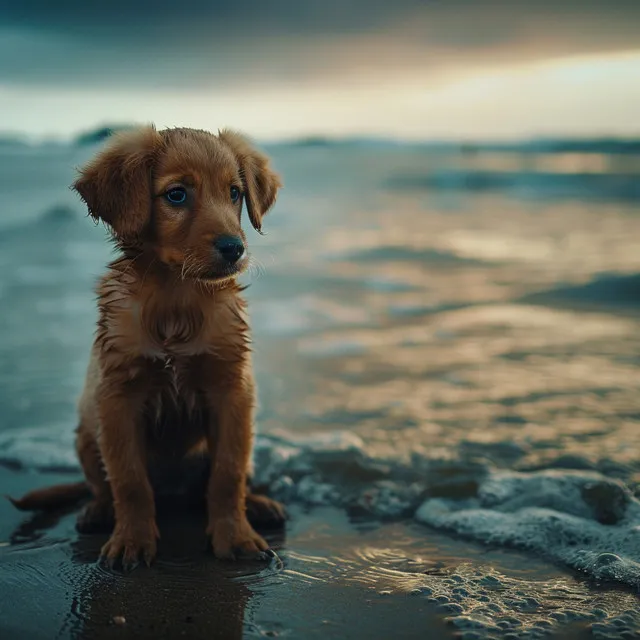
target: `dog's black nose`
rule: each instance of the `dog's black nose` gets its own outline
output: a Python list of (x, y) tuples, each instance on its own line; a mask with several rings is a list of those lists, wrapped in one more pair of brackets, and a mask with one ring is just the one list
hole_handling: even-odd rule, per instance
[(229, 264), (234, 264), (243, 256), (245, 249), (243, 242), (240, 238), (231, 236), (222, 236), (215, 241), (214, 245), (217, 250)]

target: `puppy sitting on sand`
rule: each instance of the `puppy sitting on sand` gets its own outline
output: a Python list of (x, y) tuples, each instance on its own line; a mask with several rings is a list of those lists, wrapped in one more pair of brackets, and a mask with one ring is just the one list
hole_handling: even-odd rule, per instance
[(249, 493), (246, 486), (252, 446), (255, 393), (245, 304), (236, 278), (248, 265), (245, 236), (240, 225), (244, 201), (252, 225), (260, 232), (263, 215), (273, 206), (281, 183), (266, 158), (238, 134), (224, 130), (216, 136), (204, 131), (181, 128), (158, 131), (150, 126), (115, 136), (103, 151), (83, 169), (74, 186), (87, 205), (91, 217), (107, 224), (121, 255), (109, 265), (97, 288), (99, 319), (79, 411), (76, 446), (87, 482), (34, 491), (13, 504), (24, 510), (46, 509), (92, 495), (77, 523), (82, 532), (113, 525), (113, 533), (101, 552), (111, 564), (120, 557), (126, 569), (141, 559), (150, 564), (156, 553), (157, 530), (152, 479), (167, 462), (209, 456), (210, 471), (206, 489), (209, 534), (216, 557), (259, 556), (269, 547), (248, 521), (247, 509), (255, 522), (284, 520), (283, 507), (266, 497)]

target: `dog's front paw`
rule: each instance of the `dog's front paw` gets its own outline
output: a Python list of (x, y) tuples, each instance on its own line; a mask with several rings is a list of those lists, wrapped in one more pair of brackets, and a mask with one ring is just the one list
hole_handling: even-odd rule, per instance
[(262, 537), (254, 531), (244, 515), (243, 516), (219, 518), (210, 525), (207, 532), (211, 537), (213, 550), (216, 558), (232, 560), (237, 558), (258, 559), (267, 559), (265, 552), (270, 548)]
[(134, 525), (117, 523), (112, 536), (102, 548), (101, 557), (110, 568), (114, 567), (118, 559), (121, 559), (123, 571), (129, 571), (135, 568), (141, 559), (149, 566), (155, 557), (159, 534), (155, 522), (151, 521)]

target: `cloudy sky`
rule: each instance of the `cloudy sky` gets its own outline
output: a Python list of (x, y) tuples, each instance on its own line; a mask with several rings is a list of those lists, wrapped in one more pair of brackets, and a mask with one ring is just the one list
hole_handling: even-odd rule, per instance
[(0, 0), (0, 129), (61, 137), (105, 122), (154, 121), (158, 126), (237, 127), (263, 139), (312, 135), (376, 135), (418, 139), (441, 138), (504, 138), (537, 135), (640, 135), (640, 0), (238, 0), (234, 2), (218, 0), (111, 0), (107, 2), (71, 0)]

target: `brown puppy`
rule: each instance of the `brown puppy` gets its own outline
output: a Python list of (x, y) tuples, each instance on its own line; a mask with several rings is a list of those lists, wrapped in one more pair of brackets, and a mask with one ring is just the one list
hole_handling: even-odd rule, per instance
[[(240, 225), (243, 200), (253, 225), (259, 232), (264, 214), (273, 206), (281, 182), (266, 158), (238, 134), (224, 130), (216, 136), (204, 131), (180, 128), (158, 131), (149, 127), (118, 135), (82, 171), (74, 186), (87, 205), (91, 216), (108, 224), (120, 253), (98, 285), (99, 321), (79, 410), (77, 450), (93, 498), (79, 519), (79, 528), (90, 529), (115, 517), (113, 533), (101, 552), (110, 562), (121, 557), (124, 566), (154, 559), (158, 535), (152, 475), (166, 463), (208, 453), (211, 461), (207, 492), (208, 532), (217, 557), (232, 558), (238, 553), (256, 555), (268, 549), (265, 540), (254, 531), (246, 516), (247, 505), (259, 517), (283, 519), (282, 507), (268, 498), (247, 493), (247, 474), (251, 456), (255, 395), (245, 303), (235, 278), (247, 265), (246, 239)], [(56, 493), (50, 489), (15, 502), (19, 508), (38, 508)], [(81, 485), (66, 487), (67, 494), (82, 493)]]

